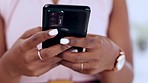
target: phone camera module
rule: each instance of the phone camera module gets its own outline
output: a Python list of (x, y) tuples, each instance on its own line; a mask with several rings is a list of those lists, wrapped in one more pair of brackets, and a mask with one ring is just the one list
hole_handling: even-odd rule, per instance
[(51, 11), (50, 16), (56, 16), (59, 15), (55, 12), (52, 12)]
[(54, 17), (52, 17), (51, 16), (50, 21), (55, 21), (55, 23), (58, 19)]
[(54, 12), (56, 11), (51, 11), (49, 15), (49, 27), (61, 27), (63, 24), (63, 20), (64, 12), (62, 11), (56, 12), (58, 11)]

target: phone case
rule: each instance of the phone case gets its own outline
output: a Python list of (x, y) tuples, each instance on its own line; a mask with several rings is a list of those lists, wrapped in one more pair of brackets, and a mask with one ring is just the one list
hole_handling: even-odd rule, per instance
[(42, 48), (46, 48), (48, 47), (59, 43), (61, 38), (68, 36), (83, 37), (85, 37), (87, 33), (88, 24), (89, 20), (90, 12), (90, 7), (86, 6), (70, 5), (56, 5), (46, 4), (43, 8), (43, 18), (42, 29), (43, 31), (51, 29), (58, 29), (58, 34), (55, 38), (49, 39), (43, 42), (42, 44)]

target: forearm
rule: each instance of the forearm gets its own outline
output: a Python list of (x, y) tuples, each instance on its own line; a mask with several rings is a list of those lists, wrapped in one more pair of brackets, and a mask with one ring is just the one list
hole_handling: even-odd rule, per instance
[(106, 71), (101, 73), (101, 80), (100, 78), (101, 83), (132, 83), (134, 75), (133, 74), (133, 69), (131, 65), (127, 62), (126, 62), (122, 70), (120, 71)]
[(20, 76), (15, 77), (15, 76), (10, 75), (7, 71), (3, 66), (1, 63), (1, 60), (0, 63), (0, 82), (3, 83), (19, 83), (20, 77)]

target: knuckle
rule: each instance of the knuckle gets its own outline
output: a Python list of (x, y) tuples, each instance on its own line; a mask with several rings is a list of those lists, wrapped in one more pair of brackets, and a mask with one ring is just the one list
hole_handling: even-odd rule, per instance
[(96, 36), (97, 37), (92, 38), (89, 43), (93, 46), (91, 47), (97, 48), (97, 47), (101, 48), (103, 44), (103, 40)]
[(98, 69), (98, 65), (97, 64), (93, 64), (93, 67), (91, 64), (91, 68), (94, 70), (97, 70)]
[(63, 59), (67, 59), (68, 58), (67, 53), (60, 53), (60, 57)]
[(34, 35), (32, 39), (34, 41), (38, 41), (39, 38), (38, 38), (40, 35), (38, 33)]
[(73, 64), (72, 67), (72, 69), (77, 70), (79, 70), (79, 66), (78, 68), (77, 64)]
[(40, 43), (47, 39), (48, 39), (48, 37), (46, 33), (45, 34), (45, 30), (44, 32), (39, 32), (32, 36), (32, 41), (35, 41), (35, 43)]
[(85, 38), (84, 41), (84, 43), (82, 43), (82, 46), (87, 47), (90, 43), (91, 45), (90, 38)]
[(31, 30), (28, 30), (23, 33), (27, 36), (25, 37), (29, 37), (30, 33), (31, 35)]
[(77, 40), (73, 38), (72, 40), (71, 38), (70, 44), (72, 45), (76, 45), (78, 41)]
[(81, 56), (79, 55), (75, 57), (74, 58), (74, 62), (80, 62), (81, 60)]
[(49, 38), (48, 31), (41, 32), (43, 33), (43, 36), (42, 36), (44, 39)]
[(91, 44), (96, 46), (96, 39), (94, 38), (88, 38), (84, 41), (87, 42), (85, 44), (86, 46)]
[(99, 45), (103, 44), (103, 40), (99, 37), (97, 36), (94, 38), (96, 39), (96, 43), (101, 44)]
[(63, 52), (65, 50), (68, 49), (68, 47), (64, 45), (61, 45), (60, 48)]
[(43, 53), (41, 50), (41, 55), (43, 59), (45, 59), (49, 58), (49, 55), (52, 55), (51, 51), (49, 51), (45, 50)]
[(24, 45), (25, 46), (24, 44), (20, 44), (18, 47), (18, 52), (23, 53), (24, 53), (25, 49)]
[(41, 75), (39, 74), (38, 73), (34, 71), (32, 74), (33, 76), (38, 77)]
[(28, 56), (24, 56), (25, 63), (28, 64), (30, 63), (29, 57)]
[(31, 52), (26, 52), (28, 53), (25, 53), (23, 57), (26, 63), (29, 64), (33, 59), (33, 57), (30, 57), (33, 55), (29, 53)]

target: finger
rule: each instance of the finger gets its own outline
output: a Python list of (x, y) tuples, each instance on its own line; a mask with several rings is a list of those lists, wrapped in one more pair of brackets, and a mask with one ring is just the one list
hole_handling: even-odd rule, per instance
[(45, 60), (38, 60), (38, 65), (39, 63), (42, 67), (49, 66), (56, 64), (60, 64), (59, 63), (62, 59), (59, 57), (51, 57), (53, 58), (49, 58)]
[(62, 59), (59, 57), (54, 57), (44, 60), (40, 60), (38, 57), (38, 60), (34, 61), (33, 60), (27, 61), (27, 65), (28, 64), (30, 68), (28, 69), (31, 69), (34, 70), (32, 69), (36, 70), (40, 68), (41, 67), (49, 66), (50, 68), (50, 66), (55, 64), (59, 64), (59, 63)]
[(38, 70), (38, 74), (37, 77), (42, 75), (54, 68), (58, 66), (60, 64), (55, 64), (51, 66), (49, 66), (51, 67), (47, 66), (43, 68), (41, 68)]
[(48, 70), (49, 70), (53, 68), (58, 65), (59, 65), (59, 63), (62, 59), (58, 57), (53, 57), (53, 58), (46, 60), (41, 61), (43, 60), (31, 61), (28, 62), (27, 60), (27, 63), (25, 63), (26, 65), (27, 66), (23, 68), (24, 72), (26, 72), (25, 75), (30, 76), (38, 76), (46, 72), (48, 68)]
[(77, 52), (79, 53), (67, 51), (63, 53), (62, 52), (61, 58), (62, 56), (62, 59), (72, 62), (78, 62), (76, 63), (82, 62), (86, 62), (90, 61), (95, 60), (97, 59), (94, 53), (93, 55), (91, 52)]
[(57, 45), (51, 46), (51, 47), (40, 50), (40, 54), (43, 59), (48, 59), (52, 57), (56, 56), (66, 50), (72, 47), (70, 46), (58, 44)]
[(42, 42), (48, 39), (55, 37), (58, 33), (57, 29), (51, 29), (53, 30), (45, 31), (41, 31), (36, 33), (27, 39), (25, 41), (23, 44), (24, 47), (29, 48), (31, 49), (35, 47)]
[(29, 37), (38, 32), (41, 31), (41, 27), (35, 27), (37, 28), (33, 28), (31, 29), (26, 31), (20, 38), (23, 39), (29, 38)]
[[(100, 43), (103, 43), (97, 38), (99, 37), (95, 37), (90, 36), (82, 38), (70, 37), (63, 38), (59, 41), (62, 41), (59, 43), (64, 44), (66, 44), (72, 46), (80, 47), (87, 48), (93, 48), (98, 47), (96, 46)], [(66, 41), (68, 42), (65, 42)]]
[(58, 44), (53, 46), (52, 46), (48, 48), (46, 48), (39, 50), (37, 48), (30, 50), (27, 54), (27, 56), (25, 56), (25, 59), (29, 61), (31, 61), (44, 60), (49, 59), (56, 56), (60, 57), (57, 55), (64, 51), (72, 47), (65, 45)]
[[(85, 70), (83, 71), (90, 69), (94, 68), (93, 67), (93, 64), (90, 64), (86, 62), (86, 63), (74, 63), (67, 61), (63, 60), (62, 59), (61, 64), (67, 67), (77, 71), (80, 71)], [(83, 68), (82, 69), (82, 64), (83, 64)]]
[(37, 61), (40, 63), (37, 63), (41, 65), (37, 68), (38, 70), (37, 69), (38, 76), (39, 76), (45, 73), (59, 65), (59, 63), (62, 59), (58, 57), (53, 57), (53, 58), (43, 61), (39, 62), (41, 61)]

